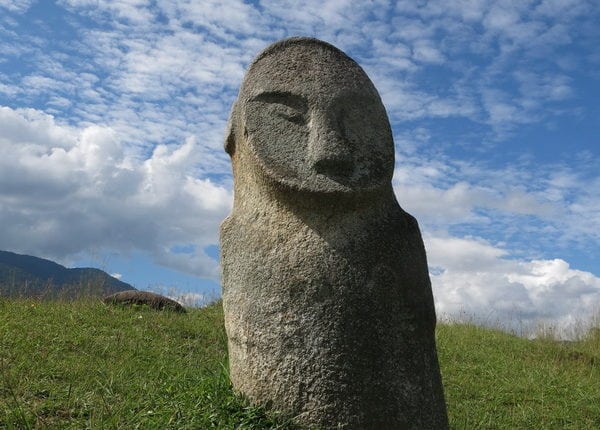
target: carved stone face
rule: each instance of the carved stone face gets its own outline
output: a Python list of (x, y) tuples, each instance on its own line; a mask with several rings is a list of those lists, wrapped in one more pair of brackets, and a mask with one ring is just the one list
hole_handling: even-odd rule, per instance
[(316, 43), (305, 42), (291, 45), (261, 57), (252, 65), (242, 85), (238, 102), (245, 140), (266, 175), (276, 182), (295, 189), (313, 192), (349, 192), (377, 189), (391, 181), (394, 162), (393, 140), (385, 109), (375, 88), (365, 73), (356, 63), (334, 48)]

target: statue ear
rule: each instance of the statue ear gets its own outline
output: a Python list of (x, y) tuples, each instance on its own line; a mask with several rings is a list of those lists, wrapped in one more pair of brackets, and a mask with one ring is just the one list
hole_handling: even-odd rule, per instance
[(224, 148), (227, 154), (231, 155), (232, 156), (235, 150), (235, 135), (232, 127), (228, 126), (227, 136), (225, 142)]
[(235, 125), (237, 122), (237, 100), (233, 105), (229, 118), (226, 129), (226, 136), (224, 146), (225, 150), (231, 157), (235, 151)]

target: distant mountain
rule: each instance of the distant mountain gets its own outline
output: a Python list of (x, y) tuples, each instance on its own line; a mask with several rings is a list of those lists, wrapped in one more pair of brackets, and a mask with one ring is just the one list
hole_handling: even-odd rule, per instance
[(5, 251), (0, 251), (0, 296), (12, 296), (71, 299), (86, 296), (103, 296), (121, 291), (134, 289), (131, 285), (123, 282), (96, 268), (76, 268), (70, 269), (49, 260), (27, 255), (23, 255)]

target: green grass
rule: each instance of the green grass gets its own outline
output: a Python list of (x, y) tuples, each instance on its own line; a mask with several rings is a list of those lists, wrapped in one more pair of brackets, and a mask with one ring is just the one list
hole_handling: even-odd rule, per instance
[(469, 325), (439, 325), (437, 332), (437, 345), (452, 429), (600, 429), (600, 334), (597, 330), (592, 332), (583, 340), (571, 343), (558, 342), (550, 339), (528, 340), (497, 331)]
[[(96, 301), (54, 302), (0, 299), (0, 428), (17, 429), (27, 428), (228, 429), (294, 429), (294, 424), (259, 408), (250, 406), (230, 389), (227, 376), (226, 342), (220, 304), (182, 314), (156, 312), (148, 309), (107, 307)], [(469, 325), (440, 325), (437, 334), (438, 348), (452, 429), (600, 429), (600, 330), (593, 331), (587, 339), (573, 343), (561, 343), (546, 339), (533, 341)]]
[(216, 305), (182, 314), (152, 311), (146, 308), (119, 308), (105, 306), (97, 301), (57, 302), (0, 299), (0, 428), (46, 428), (201, 429), (292, 429), (292, 425), (265, 413), (262, 409), (249, 406), (230, 389), (226, 371), (226, 346), (221, 307)]

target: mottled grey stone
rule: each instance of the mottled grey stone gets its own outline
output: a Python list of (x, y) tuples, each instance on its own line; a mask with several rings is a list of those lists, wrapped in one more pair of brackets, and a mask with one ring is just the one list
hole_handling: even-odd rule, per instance
[(153, 309), (160, 310), (167, 310), (184, 313), (186, 312), (184, 307), (176, 301), (162, 295), (146, 291), (132, 290), (128, 290), (109, 295), (102, 300), (106, 304), (115, 304), (131, 306), (132, 305), (146, 305)]
[(333, 46), (312, 38), (292, 38), (275, 43), (260, 54), (249, 67), (231, 114), (226, 149), (232, 160), (234, 180), (234, 208), (221, 227), (223, 303), (228, 342), (232, 386), (252, 401), (297, 417), (298, 422), (330, 429), (445, 429), (448, 425), (434, 338), (436, 320), (424, 246), (416, 220), (398, 205), (391, 186), (394, 163), (394, 146), (387, 114), (374, 85), (357, 63)]

